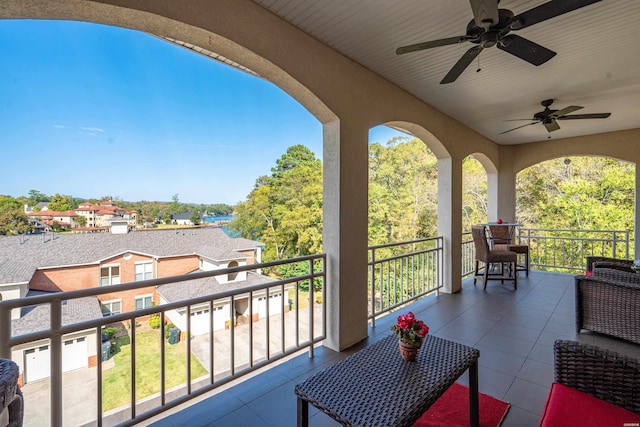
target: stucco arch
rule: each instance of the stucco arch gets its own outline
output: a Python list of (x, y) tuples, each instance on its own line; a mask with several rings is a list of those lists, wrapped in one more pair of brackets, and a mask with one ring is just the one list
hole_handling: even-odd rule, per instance
[(482, 165), (485, 170), (487, 174), (497, 174), (498, 170), (494, 162), (488, 156), (483, 153), (473, 153), (468, 156), (472, 156)]
[(452, 156), (442, 142), (432, 133), (422, 126), (415, 123), (404, 121), (390, 121), (382, 124), (394, 128), (415, 136), (425, 143), (438, 159), (448, 157)]
[(637, 143), (640, 139), (640, 129), (631, 130), (608, 133), (604, 135), (592, 135), (580, 137), (554, 140), (554, 139), (534, 144), (527, 144), (513, 147), (513, 168), (514, 174), (541, 162), (561, 157), (580, 156), (599, 156), (608, 157), (637, 164), (640, 160), (640, 152), (637, 148)]

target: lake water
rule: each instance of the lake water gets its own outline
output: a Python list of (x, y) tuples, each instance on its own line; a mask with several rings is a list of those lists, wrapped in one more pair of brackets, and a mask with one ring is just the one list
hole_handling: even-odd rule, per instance
[[(232, 220), (233, 220), (233, 216), (203, 216), (203, 223), (215, 223), (220, 222), (227, 223)], [(239, 235), (241, 234), (234, 230), (230, 230), (229, 228), (222, 224), (221, 228), (226, 234), (233, 238), (241, 236)]]

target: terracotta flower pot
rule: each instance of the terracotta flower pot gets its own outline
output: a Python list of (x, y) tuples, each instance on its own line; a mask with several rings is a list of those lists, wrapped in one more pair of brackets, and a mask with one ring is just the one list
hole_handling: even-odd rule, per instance
[(419, 348), (403, 342), (403, 341), (399, 340), (399, 350), (401, 355), (403, 359), (409, 361), (413, 361), (416, 359)]

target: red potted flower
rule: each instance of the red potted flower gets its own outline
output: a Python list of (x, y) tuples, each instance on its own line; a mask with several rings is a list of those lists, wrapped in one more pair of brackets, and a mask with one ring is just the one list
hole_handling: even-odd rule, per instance
[(405, 360), (414, 360), (417, 355), (417, 350), (421, 347), (424, 337), (429, 333), (429, 328), (422, 320), (417, 320), (412, 312), (407, 313), (399, 316), (397, 320), (397, 324), (392, 326), (390, 330), (394, 331), (399, 340), (400, 353)]

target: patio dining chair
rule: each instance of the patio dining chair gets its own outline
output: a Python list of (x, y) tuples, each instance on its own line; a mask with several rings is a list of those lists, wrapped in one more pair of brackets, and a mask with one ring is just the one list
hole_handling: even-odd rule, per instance
[(514, 237), (515, 229), (513, 226), (505, 225), (489, 225), (489, 232), (491, 244), (490, 247), (494, 250), (504, 250), (511, 251), (524, 256), (524, 264), (517, 264), (516, 271), (525, 271), (527, 277), (528, 277), (530, 264), (530, 251), (528, 245), (519, 244), (515, 244)]
[[(494, 250), (489, 248), (485, 228), (484, 226), (472, 226), (472, 235), (476, 252), (475, 259), (474, 286), (476, 283), (477, 277), (480, 276), (480, 270), (483, 270), (483, 289), (486, 289), (487, 280), (501, 280), (502, 284), (506, 280), (513, 280), (514, 284), (514, 290), (517, 290), (517, 260), (518, 254), (509, 250)], [(500, 273), (496, 273), (490, 272), (491, 266), (496, 264), (500, 266)], [(506, 263), (509, 276), (505, 276), (505, 265)], [(479, 263), (484, 263), (481, 269)]]

